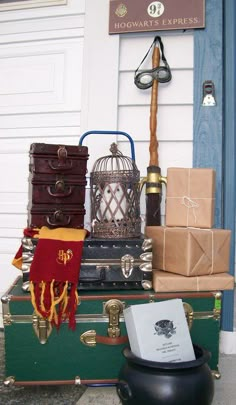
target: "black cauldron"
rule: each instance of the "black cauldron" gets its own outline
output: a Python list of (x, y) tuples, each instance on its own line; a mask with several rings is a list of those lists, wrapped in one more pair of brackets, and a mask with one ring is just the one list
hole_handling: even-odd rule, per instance
[(135, 356), (129, 348), (125, 348), (123, 352), (126, 359), (126, 363), (121, 369), (117, 386), (117, 392), (122, 404), (133, 405), (211, 405), (214, 393), (214, 380), (210, 369), (207, 363), (211, 356), (209, 352), (199, 346), (194, 345), (196, 360), (187, 362), (169, 363), (144, 360)]

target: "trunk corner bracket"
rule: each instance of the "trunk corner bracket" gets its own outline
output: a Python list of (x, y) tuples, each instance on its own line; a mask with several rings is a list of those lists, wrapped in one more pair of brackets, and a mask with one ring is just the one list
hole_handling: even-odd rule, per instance
[(76, 376), (75, 379), (75, 385), (81, 385), (81, 380), (79, 376)]
[(8, 376), (10, 377), (6, 377), (3, 383), (5, 387), (9, 387), (14, 385), (15, 381), (15, 377), (13, 376)]
[(1, 302), (4, 304), (8, 304), (10, 302), (12, 295), (5, 295), (1, 297)]

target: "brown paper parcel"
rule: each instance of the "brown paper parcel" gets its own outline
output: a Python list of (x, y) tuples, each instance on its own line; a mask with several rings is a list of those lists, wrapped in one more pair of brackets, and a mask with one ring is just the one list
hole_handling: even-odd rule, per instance
[(229, 268), (230, 242), (231, 230), (217, 229), (176, 228), (161, 226), (148, 226), (145, 229), (146, 236), (153, 239), (153, 268), (164, 270), (174, 273), (187, 276), (205, 275), (228, 272)]
[(212, 275), (200, 276), (188, 277), (180, 275), (174, 274), (160, 270), (153, 270), (153, 288), (155, 292), (166, 292), (189, 291), (203, 291), (234, 290), (234, 277), (227, 273), (220, 273)]
[(190, 226), (202, 228), (212, 228), (214, 224), (215, 196), (215, 170), (208, 168), (167, 168), (167, 175), (166, 206), (166, 226)]

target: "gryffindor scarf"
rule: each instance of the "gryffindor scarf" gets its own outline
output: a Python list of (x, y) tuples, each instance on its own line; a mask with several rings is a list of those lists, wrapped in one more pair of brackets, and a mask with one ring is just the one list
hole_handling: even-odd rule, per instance
[[(22, 254), (23, 249), (22, 248), (22, 244), (21, 244), (12, 261), (12, 265), (14, 265), (17, 269), (22, 270), (23, 261)], [(38, 238), (39, 228), (25, 228), (23, 231), (23, 235), (27, 237), (36, 238)]]
[(41, 317), (45, 318), (58, 328), (64, 320), (68, 320), (70, 329), (75, 329), (76, 324), (75, 319), (75, 315), (78, 302), (77, 286), (78, 284), (83, 245), (83, 242), (86, 236), (87, 231), (83, 229), (64, 228), (50, 229), (44, 226), (39, 230), (38, 241), (30, 271), (30, 290), (32, 303), (37, 314)]

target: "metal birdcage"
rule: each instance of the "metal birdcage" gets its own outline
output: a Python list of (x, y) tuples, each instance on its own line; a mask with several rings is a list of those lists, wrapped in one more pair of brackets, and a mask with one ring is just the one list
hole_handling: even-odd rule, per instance
[(91, 236), (98, 238), (126, 238), (139, 237), (141, 233), (140, 202), (140, 186), (139, 188), (140, 175), (139, 171), (134, 160), (129, 157), (123, 155), (118, 149), (117, 145), (113, 143), (110, 148), (111, 154), (100, 158), (96, 161), (91, 172), (90, 182), (91, 190), (91, 221), (92, 227), (91, 232)]

